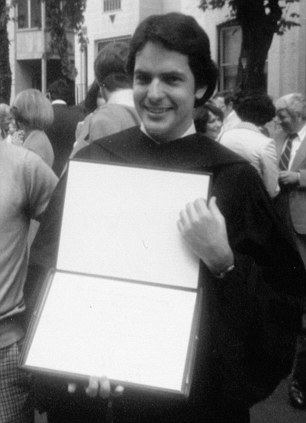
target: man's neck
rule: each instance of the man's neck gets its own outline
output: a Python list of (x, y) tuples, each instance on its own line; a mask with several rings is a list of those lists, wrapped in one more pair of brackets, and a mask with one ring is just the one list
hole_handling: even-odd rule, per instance
[[(146, 135), (158, 144), (163, 144), (169, 142), (174, 141), (174, 139), (170, 139), (164, 140), (162, 138), (156, 137), (155, 136), (148, 133), (143, 123), (141, 123), (140, 130)], [(192, 135), (196, 133), (196, 129), (194, 123), (194, 121), (193, 120), (191, 124), (188, 128), (182, 135), (175, 138), (176, 139), (181, 139), (186, 137), (190, 135)]]

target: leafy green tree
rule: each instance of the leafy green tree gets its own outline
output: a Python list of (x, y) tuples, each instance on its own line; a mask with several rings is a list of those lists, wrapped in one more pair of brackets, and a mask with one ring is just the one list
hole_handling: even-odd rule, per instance
[[(229, 16), (236, 19), (242, 30), (242, 41), (238, 71), (237, 86), (246, 89), (265, 89), (264, 67), (274, 34), (282, 35), (288, 29), (294, 26), (299, 26), (299, 15), (292, 10), (291, 6), (300, 0), (201, 0), (198, 8), (203, 10), (221, 8), (227, 6), (229, 11)], [(247, 66), (242, 66), (242, 57)]]

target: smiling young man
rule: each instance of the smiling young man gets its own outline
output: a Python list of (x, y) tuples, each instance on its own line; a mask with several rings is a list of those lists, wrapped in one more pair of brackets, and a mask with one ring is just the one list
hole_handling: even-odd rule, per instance
[(161, 143), (170, 141), (179, 138), (189, 130), (192, 124), (192, 117), (194, 102), (194, 98), (202, 98), (206, 87), (196, 88), (194, 77), (188, 63), (188, 57), (178, 52), (165, 49), (161, 44), (157, 44), (149, 41), (144, 47), (136, 56), (133, 81), (134, 93), (134, 99), (137, 109), (142, 121), (142, 130)]
[[(135, 106), (142, 121), (141, 125), (99, 140), (77, 153), (80, 158), (168, 169), (177, 169), (212, 173), (212, 197), (208, 204), (202, 199), (197, 199), (178, 214), (178, 229), (187, 244), (201, 260), (201, 271), (200, 284), (204, 287), (203, 307), (193, 382), (188, 400), (174, 399), (167, 395), (157, 395), (147, 392), (135, 392), (126, 386), (122, 395), (113, 400), (113, 422), (162, 423), (238, 423), (249, 422), (249, 407), (269, 394), (283, 377), (290, 371), (294, 351), (295, 337), (299, 327), (299, 310), (298, 297), (303, 293), (305, 276), (302, 264), (287, 235), (279, 225), (269, 198), (255, 169), (240, 157), (201, 134), (196, 133), (192, 116), (194, 105), (204, 103), (213, 93), (217, 77), (217, 70), (211, 58), (209, 41), (205, 32), (192, 17), (176, 13), (154, 15), (140, 23), (131, 41), (128, 70), (132, 76)], [(65, 183), (64, 177), (51, 202), (33, 246), (29, 282), (55, 263)], [(61, 391), (49, 388), (47, 397), (49, 422), (101, 422), (105, 416), (102, 399), (65, 393), (66, 387)], [(91, 396), (108, 396), (110, 383), (104, 379), (91, 379), (87, 392)]]

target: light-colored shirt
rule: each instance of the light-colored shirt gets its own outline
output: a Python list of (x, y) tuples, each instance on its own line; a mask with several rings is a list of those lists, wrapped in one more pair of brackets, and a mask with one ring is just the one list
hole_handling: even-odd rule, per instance
[(224, 118), (220, 133), (217, 140), (218, 141), (220, 142), (224, 133), (229, 130), (235, 128), (241, 121), (241, 120), (237, 114), (233, 109), (228, 115), (226, 118)]
[(274, 140), (264, 135), (256, 125), (248, 122), (240, 122), (236, 127), (225, 132), (222, 137), (220, 143), (243, 157), (253, 165), (260, 175), (267, 190), (271, 197), (275, 197), (279, 193), (278, 176), (278, 169), (276, 148)]
[(134, 107), (133, 90), (129, 88), (125, 89), (122, 89), (111, 92), (107, 101), (107, 104), (119, 104), (131, 107)]
[[(25, 308), (23, 297), (23, 287), (26, 277), (28, 257), (28, 235), (31, 218), (35, 218), (43, 212), (57, 183), (57, 178), (53, 172), (38, 155), (26, 149), (2, 141), (0, 145), (0, 191), (1, 195), (0, 208), (0, 346), (4, 346), (17, 341), (23, 335), (18, 328), (14, 325), (13, 318), (23, 312)], [(10, 325), (2, 324), (9, 319)]]
[(111, 93), (107, 103), (101, 106), (85, 118), (85, 120), (78, 125), (76, 133), (76, 141), (70, 157), (71, 158), (81, 149), (87, 146), (93, 141), (140, 124), (140, 120), (134, 106), (133, 93), (132, 89), (120, 89)]
[(23, 147), (28, 149), (32, 151), (41, 157), (48, 166), (52, 167), (54, 160), (54, 152), (50, 141), (45, 132), (40, 130), (32, 130), (22, 144)]
[(67, 104), (64, 100), (60, 99), (55, 99), (57, 100), (53, 100), (51, 104), (54, 105), (67, 105)]

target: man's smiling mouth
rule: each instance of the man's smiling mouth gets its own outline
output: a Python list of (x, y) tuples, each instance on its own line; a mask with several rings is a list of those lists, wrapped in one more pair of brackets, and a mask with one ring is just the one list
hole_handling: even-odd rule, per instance
[(167, 107), (162, 107), (164, 108), (160, 107), (157, 108), (153, 107), (145, 106), (145, 109), (150, 113), (158, 115), (161, 114), (165, 113), (171, 110), (173, 108)]

